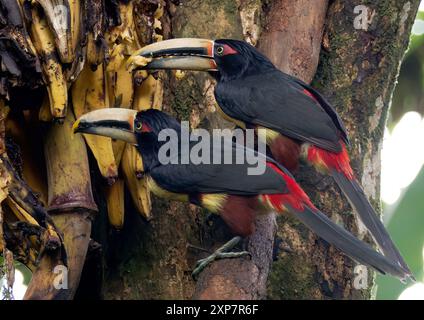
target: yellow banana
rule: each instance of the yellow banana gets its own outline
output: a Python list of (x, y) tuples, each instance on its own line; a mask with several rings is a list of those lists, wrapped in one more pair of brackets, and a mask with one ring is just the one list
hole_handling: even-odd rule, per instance
[(39, 3), (42, 7), (47, 18), (48, 24), (54, 35), (55, 44), (61, 60), (64, 63), (72, 63), (75, 59), (76, 48), (80, 37), (81, 19), (81, 5), (80, 0), (33, 0)]
[(138, 86), (136, 86), (133, 103), (133, 109), (140, 111), (151, 108), (157, 109), (161, 109), (163, 100), (163, 82), (159, 79), (155, 79), (151, 74)]
[(133, 84), (133, 77), (131, 72), (126, 69), (126, 59), (124, 55), (125, 47), (123, 44), (117, 44), (110, 55), (110, 61), (107, 67), (108, 85), (110, 102), (110, 106), (113, 107), (120, 108), (118, 107), (130, 108), (132, 104), (134, 91)]
[[(86, 64), (71, 89), (72, 95), (73, 108), (75, 115), (77, 118), (90, 111), (109, 107), (104, 70), (104, 64), (102, 64), (94, 71)], [(109, 183), (113, 183), (118, 175), (118, 170), (113, 151), (112, 142), (110, 138), (91, 135), (83, 135), (88, 145), (97, 161), (99, 169), (103, 177), (107, 179)]]
[(10, 197), (9, 197), (7, 198), (6, 198), (5, 202), (7, 205), (11, 210), (15, 216), (19, 221), (24, 221), (30, 224), (35, 226), (39, 226), (38, 222), (28, 213), (14, 200)]
[(67, 86), (61, 65), (57, 56), (54, 41), (55, 41), (54, 36), (50, 30), (46, 19), (39, 7), (36, 3), (33, 3), (31, 9), (32, 14), (31, 33), (31, 38), (41, 62), (44, 81), (46, 84), (50, 102), (50, 108), (53, 118), (64, 118), (66, 114), (67, 102), (68, 98), (67, 93)]
[(125, 208), (125, 198), (124, 194), (125, 184), (122, 179), (117, 179), (113, 185), (106, 187), (105, 194), (107, 202), (108, 216), (109, 222), (115, 229), (120, 230), (122, 229), (124, 224)]
[[(134, 92), (133, 77), (132, 73), (126, 69), (126, 64), (128, 57), (128, 53), (133, 51), (139, 45), (134, 36), (131, 30), (135, 27), (133, 20), (133, 3), (125, 4), (119, 4), (121, 24), (110, 29), (106, 35), (106, 39), (110, 48), (109, 53), (109, 58), (106, 70), (107, 80), (107, 89), (110, 106), (118, 108), (121, 107), (130, 108), (132, 104)], [(112, 185), (106, 187), (105, 194), (107, 201), (109, 222), (116, 229), (122, 229), (124, 222), (125, 209), (124, 202), (124, 190), (125, 186), (123, 180), (119, 179)], [(120, 164), (125, 148), (126, 144), (121, 141), (113, 141), (112, 143), (116, 164)]]
[[(135, 206), (140, 214), (145, 218), (149, 220), (151, 219), (151, 204), (150, 193), (147, 187), (147, 178), (145, 177), (138, 178), (135, 171), (139, 170), (139, 173), (143, 171), (142, 162), (137, 160), (138, 153), (135, 147), (127, 143), (126, 145), (121, 162), (121, 167), (127, 186), (129, 190)], [(141, 168), (137, 168), (137, 166), (141, 166)]]
[[(113, 184), (105, 187), (105, 195), (107, 204), (108, 214), (108, 218), (110, 223), (115, 229), (120, 230), (123, 228), (125, 215), (125, 185), (124, 181), (120, 177)], [(116, 163), (119, 167), (125, 147), (125, 142), (114, 140), (116, 141), (112, 141), (112, 145)]]

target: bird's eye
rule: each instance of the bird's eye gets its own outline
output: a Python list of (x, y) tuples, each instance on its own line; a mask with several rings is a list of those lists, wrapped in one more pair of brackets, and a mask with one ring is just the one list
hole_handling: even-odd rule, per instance
[(142, 127), (142, 123), (140, 122), (136, 122), (135, 124), (135, 128), (137, 131), (141, 131)]
[(216, 48), (216, 52), (218, 55), (222, 55), (224, 52), (224, 47), (223, 46), (219, 46)]

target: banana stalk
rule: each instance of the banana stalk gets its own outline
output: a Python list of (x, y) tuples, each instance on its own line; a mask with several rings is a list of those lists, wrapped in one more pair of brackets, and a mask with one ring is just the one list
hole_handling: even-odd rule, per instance
[(72, 125), (75, 119), (70, 111), (63, 125), (53, 124), (46, 136), (44, 146), (48, 178), (48, 208), (53, 217), (55, 223), (63, 233), (65, 246), (68, 256), (67, 268), (58, 261), (58, 257), (45, 255), (34, 273), (25, 295), (24, 299), (72, 299), (78, 286), (90, 239), (92, 217), (97, 208), (92, 195), (90, 174), (87, 154), (83, 138), (72, 133)]

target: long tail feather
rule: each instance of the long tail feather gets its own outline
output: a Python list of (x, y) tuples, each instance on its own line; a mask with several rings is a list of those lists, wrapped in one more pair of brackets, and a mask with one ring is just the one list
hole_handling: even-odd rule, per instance
[(404, 280), (410, 276), (404, 269), (404, 268), (388, 259), (373, 249), (367, 244), (358, 239), (346, 230), (335, 223), (324, 214), (317, 210), (313, 210), (308, 207), (304, 206), (304, 210), (300, 211), (294, 210), (296, 216), (299, 220), (320, 237), (336, 247), (358, 262), (369, 266), (384, 274), (390, 274)]
[(362, 189), (355, 178), (349, 179), (341, 172), (334, 170), (330, 170), (331, 174), (358, 214), (361, 220), (371, 234), (385, 256), (397, 263), (401, 266), (406, 273), (412, 275), (412, 273), (398, 250), (389, 235), (385, 227), (368, 200)]

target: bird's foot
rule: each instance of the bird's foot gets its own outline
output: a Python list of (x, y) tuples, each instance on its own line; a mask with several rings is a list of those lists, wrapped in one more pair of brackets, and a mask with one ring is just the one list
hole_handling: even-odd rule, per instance
[(214, 253), (207, 257), (198, 261), (192, 273), (192, 277), (197, 280), (198, 275), (212, 262), (219, 259), (237, 258), (248, 255), (247, 256), (251, 257), (251, 255), (248, 251), (234, 252), (227, 252), (232, 249), (241, 241), (241, 237), (234, 237), (229, 241), (215, 251)]

